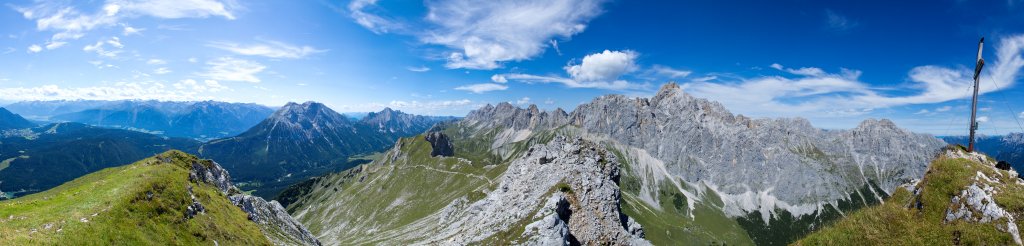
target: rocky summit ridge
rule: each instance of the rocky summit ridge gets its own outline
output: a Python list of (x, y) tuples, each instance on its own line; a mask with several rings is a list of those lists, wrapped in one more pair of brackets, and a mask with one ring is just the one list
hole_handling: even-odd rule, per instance
[[(664, 170), (664, 177), (679, 177), (692, 185), (709, 187), (721, 194), (727, 213), (736, 216), (759, 210), (767, 222), (775, 209), (785, 209), (797, 215), (812, 213), (838, 200), (845, 199), (862, 187), (872, 185), (890, 193), (899, 185), (921, 177), (933, 156), (946, 143), (930, 135), (913, 133), (899, 128), (889, 120), (866, 120), (851, 130), (824, 130), (813, 127), (807, 120), (800, 118), (756, 119), (732, 114), (719, 103), (690, 96), (674, 83), (665, 84), (652, 98), (630, 98), (620, 95), (605, 95), (579, 106), (567, 117), (560, 109), (552, 112), (537, 111), (535, 105), (525, 110), (505, 103), (494, 107), (486, 106), (469, 114), (463, 122), (479, 129), (493, 127), (512, 129), (517, 132), (502, 135), (527, 135), (531, 132), (561, 126), (572, 126), (590, 135), (606, 139), (643, 152), (653, 158), (652, 163), (640, 164), (660, 166), (654, 169)], [(882, 198), (887, 194), (865, 194)], [(657, 203), (655, 197), (648, 202)], [(514, 140), (525, 137), (510, 137)]]

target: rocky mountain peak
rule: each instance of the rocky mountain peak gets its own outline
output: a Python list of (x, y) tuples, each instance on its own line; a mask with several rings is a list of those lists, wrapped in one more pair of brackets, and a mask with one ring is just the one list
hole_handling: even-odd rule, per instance
[(308, 101), (301, 104), (290, 102), (274, 113), (269, 119), (275, 122), (306, 123), (320, 123), (343, 122), (347, 124), (348, 120), (340, 114), (321, 103), (310, 101)]

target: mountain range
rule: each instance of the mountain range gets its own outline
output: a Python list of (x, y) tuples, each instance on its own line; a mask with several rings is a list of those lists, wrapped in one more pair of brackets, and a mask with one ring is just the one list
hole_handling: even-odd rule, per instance
[[(977, 137), (975, 148), (979, 151), (987, 154), (1000, 161), (1006, 161), (1016, 170), (1024, 170), (1024, 133), (1010, 133), (1002, 136), (983, 136)], [(965, 146), (968, 145), (968, 137), (964, 136), (949, 136), (943, 138), (946, 142), (960, 144)]]
[(140, 132), (91, 126), (79, 123), (53, 123), (47, 125), (26, 129), (5, 131), (0, 139), (0, 192), (0, 197), (12, 197), (48, 189), (84, 175), (104, 168), (125, 165), (146, 157), (172, 149), (191, 151), (198, 147), (201, 142), (184, 138), (167, 138)]
[[(548, 112), (533, 106), (523, 109), (504, 103), (475, 110), (459, 121), (435, 126), (429, 133), (402, 140), (373, 162), (346, 171), (315, 178), (287, 189), (279, 198), (297, 218), (326, 244), (399, 243), (434, 243), (438, 242), (520, 244), (550, 240), (557, 242), (607, 242), (636, 242), (637, 237), (658, 245), (684, 241), (696, 244), (782, 244), (792, 242), (851, 211), (878, 203), (890, 195), (898, 186), (919, 179), (945, 143), (931, 135), (911, 133), (886, 120), (867, 120), (852, 130), (821, 130), (802, 119), (754, 119), (732, 114), (718, 103), (686, 95), (676, 84), (664, 85), (653, 98), (629, 98), (619, 95), (601, 96), (569, 113), (559, 109)], [(611, 201), (618, 209), (598, 209), (609, 205), (589, 203), (594, 200)], [(618, 169), (589, 169), (617, 164)], [(619, 217), (618, 221), (602, 221), (609, 217)], [(621, 226), (592, 227), (609, 223)]]
[(275, 196), (279, 191), (292, 183), (328, 172), (344, 170), (355, 165), (349, 158), (354, 156), (383, 150), (394, 143), (398, 138), (421, 133), (436, 123), (448, 119), (441, 117), (416, 116), (389, 109), (369, 114), (360, 121), (354, 121), (336, 112), (323, 104), (314, 102), (289, 103), (255, 126), (237, 136), (214, 140), (202, 145), (198, 151), (201, 156), (216, 160), (233, 173), (236, 180), (243, 189), (256, 189), (255, 194), (267, 198)]
[(49, 121), (59, 121), (76, 122), (99, 126), (136, 130), (172, 137), (184, 137), (205, 140), (237, 135), (264, 119), (273, 112), (272, 108), (256, 104), (229, 103), (212, 101), (190, 102), (131, 101), (114, 101), (100, 107), (53, 115), (49, 117)]
[[(74, 235), (104, 238), (120, 223), (134, 223), (159, 232), (186, 222), (218, 228), (201, 232), (179, 228), (173, 233), (124, 233), (122, 240), (141, 243), (162, 238), (181, 238), (192, 243), (216, 243), (327, 245), (377, 244), (622, 245), (723, 244), (758, 245), (892, 242), (1018, 244), (1019, 191), (1024, 184), (1013, 169), (997, 165), (996, 159), (1018, 162), (1024, 134), (979, 139), (978, 149), (997, 158), (966, 152), (937, 137), (906, 131), (889, 120), (867, 119), (850, 130), (819, 130), (803, 118), (751, 118), (730, 113), (722, 104), (686, 94), (678, 85), (669, 82), (650, 98), (632, 98), (620, 95), (600, 96), (571, 110), (540, 110), (535, 104), (522, 109), (509, 103), (483, 106), (462, 118), (411, 115), (387, 108), (355, 119), (316, 102), (288, 103), (242, 133), (205, 142), (184, 138), (169, 138), (143, 132), (68, 123), (5, 130), (0, 141), (0, 189), (26, 194), (57, 187), (0, 204), (17, 212), (0, 213), (0, 221), (20, 216), (40, 218), (0, 226), (1, 238), (24, 242), (55, 242), (67, 239), (59, 231), (66, 227)], [(74, 203), (104, 203), (155, 216), (156, 220), (138, 221), (140, 215), (87, 208), (83, 220), (96, 221), (96, 231), (62, 218), (39, 216), (47, 211), (72, 209)], [(197, 104), (152, 106), (128, 103), (132, 113), (106, 114), (108, 118), (160, 118), (163, 112), (192, 112)], [(200, 115), (236, 114), (238, 110), (218, 111), (225, 106), (212, 104)], [(21, 230), (41, 230), (40, 241), (28, 241)], [(122, 166), (153, 154), (157, 157)], [(29, 209), (26, 203), (47, 203)], [(217, 161), (201, 160), (184, 152)], [(185, 182), (170, 177), (189, 177)]]
[(37, 124), (31, 122), (17, 114), (11, 112), (4, 108), (0, 108), (0, 130), (20, 129), (33, 127)]

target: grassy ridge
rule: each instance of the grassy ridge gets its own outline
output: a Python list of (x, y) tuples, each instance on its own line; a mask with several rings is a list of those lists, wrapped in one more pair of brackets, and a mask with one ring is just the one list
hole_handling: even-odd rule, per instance
[(1014, 222), (1020, 229), (1024, 224), (1020, 218), (1024, 213), (1024, 185), (1018, 184), (1016, 178), (1008, 172), (995, 169), (988, 165), (961, 158), (939, 157), (931, 166), (924, 178), (917, 186), (920, 191), (919, 195), (915, 195), (905, 189), (899, 189), (883, 204), (871, 207), (849, 214), (843, 219), (831, 226), (812, 234), (795, 244), (802, 245), (824, 245), (847, 244), (851, 242), (869, 245), (943, 245), (956, 244), (979, 245), (1005, 245), (1014, 244), (1010, 234), (996, 228), (997, 224), (1006, 225), (1005, 219), (989, 223), (979, 223), (956, 220), (948, 223), (944, 222), (947, 209), (951, 208), (951, 198), (973, 182), (979, 172), (997, 180), (993, 186), (1000, 190), (994, 195), (995, 203), (1018, 218)]
[[(266, 245), (270, 244), (255, 223), (248, 221), (246, 214), (228, 201), (216, 188), (204, 183), (195, 183), (188, 180), (190, 163), (199, 159), (178, 151), (170, 151), (157, 156), (165, 156), (169, 163), (155, 157), (145, 159), (129, 165), (105, 169), (79, 178), (47, 191), (11, 200), (0, 202), (0, 243), (16, 245), (56, 245), (60, 244), (103, 245), (117, 244), (136, 245), (211, 245), (215, 241), (222, 245)], [(197, 200), (206, 208), (205, 214), (200, 214), (191, 219), (185, 219), (184, 212), (191, 201), (186, 188), (192, 186)]]

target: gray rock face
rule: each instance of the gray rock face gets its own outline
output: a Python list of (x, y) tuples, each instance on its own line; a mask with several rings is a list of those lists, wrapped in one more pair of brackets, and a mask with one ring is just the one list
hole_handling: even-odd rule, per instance
[(454, 154), (453, 146), (450, 139), (443, 133), (438, 131), (434, 131), (432, 132), (428, 132), (425, 136), (425, 140), (429, 142), (432, 148), (431, 155), (432, 157), (441, 156), (453, 156)]
[(191, 166), (189, 177), (189, 181), (194, 182), (201, 182), (213, 185), (219, 189), (222, 193), (227, 194), (233, 193), (231, 189), (237, 190), (231, 182), (231, 178), (227, 171), (223, 169), (220, 165), (210, 160), (202, 160), (204, 161), (193, 162)]
[(852, 130), (825, 130), (814, 128), (806, 119), (753, 119), (740, 115), (733, 115), (719, 103), (693, 97), (685, 93), (675, 83), (668, 83), (653, 98), (630, 98), (620, 95), (606, 95), (579, 106), (565, 120), (557, 113), (535, 112), (505, 104), (494, 107), (488, 106), (470, 113), (464, 121), (478, 127), (510, 127), (516, 129), (542, 129), (566, 123), (582, 130), (592, 137), (603, 138), (643, 151), (664, 168), (665, 175), (679, 177), (692, 184), (703, 184), (721, 194), (730, 215), (739, 215), (756, 210), (769, 213), (776, 207), (790, 210), (795, 215), (807, 214), (819, 209), (822, 204), (842, 199), (872, 181), (889, 193), (898, 186), (922, 176), (929, 162), (946, 143), (932, 136), (913, 133), (896, 127), (891, 121), (868, 119)]
[(496, 107), (489, 104), (480, 109), (470, 112), (463, 121), (473, 124), (480, 128), (491, 128), (496, 127), (516, 130), (533, 129), (542, 129), (558, 127), (567, 123), (568, 116), (566, 112), (559, 108), (551, 112), (542, 111), (538, 109), (536, 105), (532, 105), (527, 109), (522, 109), (505, 102), (501, 102)]
[(640, 235), (631, 232), (643, 231), (629, 228), (628, 218), (619, 209), (620, 192), (618, 187), (619, 165), (615, 157), (596, 144), (580, 139), (571, 140), (559, 136), (547, 144), (534, 145), (520, 158), (511, 162), (507, 170), (501, 177), (497, 189), (489, 193), (484, 199), (468, 204), (461, 200), (454, 202), (438, 214), (446, 217), (441, 225), (445, 228), (428, 242), (460, 245), (483, 240), (498, 232), (505, 231), (514, 223), (524, 220), (531, 221), (517, 243), (543, 245), (580, 243), (585, 244), (611, 244), (618, 245), (649, 244)]
[[(293, 244), (308, 245), (320, 245), (320, 243), (303, 225), (290, 216), (284, 208), (276, 201), (267, 202), (263, 198), (247, 195), (240, 194), (229, 197), (232, 202), (248, 214), (250, 220), (264, 226), (260, 228), (271, 228), (263, 231), (268, 234), (274, 234), (280, 237), (270, 237), (272, 241), (279, 245), (289, 245)], [(286, 237), (287, 241), (280, 239)]]
[[(238, 194), (239, 190), (231, 182), (229, 173), (213, 160), (202, 160), (192, 163), (189, 178), (190, 182), (205, 183), (217, 187), (235, 205), (248, 214), (248, 219), (260, 225), (261, 230), (277, 245), (320, 245), (319, 241), (300, 223), (290, 216), (276, 200), (268, 202), (262, 198), (243, 194)], [(204, 207), (197, 201), (193, 194), (192, 199), (193, 203), (186, 209), (186, 218), (190, 218), (205, 211)], [(188, 193), (192, 195), (192, 186), (188, 185)]]

